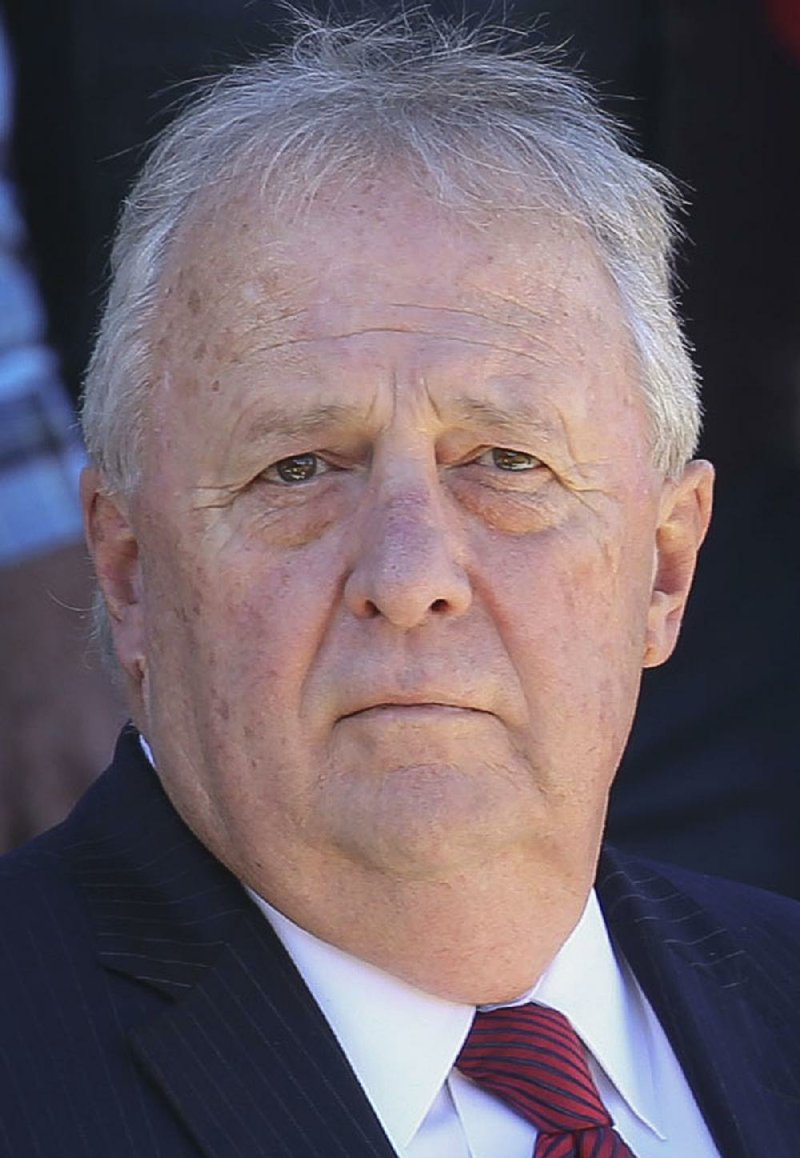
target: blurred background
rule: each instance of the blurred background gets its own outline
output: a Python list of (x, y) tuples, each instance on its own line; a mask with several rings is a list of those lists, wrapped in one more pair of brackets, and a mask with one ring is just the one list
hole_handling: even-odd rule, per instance
[[(547, 0), (498, 3), (430, 1), (432, 12), (519, 28), (528, 39), (563, 45), (565, 57), (598, 85), (604, 104), (626, 125), (641, 154), (672, 171), (687, 192), (686, 233), (677, 271), (681, 305), (704, 383), (706, 417), (702, 451), (718, 468), (717, 509), (677, 653), (666, 667), (646, 673), (639, 715), (612, 801), (609, 836), (633, 850), (800, 896), (800, 678), (796, 660), (800, 638), (800, 499), (798, 389), (800, 385), (800, 0)], [(153, 138), (186, 96), (188, 84), (279, 43), (289, 35), (285, 9), (265, 0), (7, 0), (1, 7), (6, 33), (3, 180), (0, 208), (0, 533), (0, 740), (0, 847), (11, 847), (64, 814), (72, 799), (107, 760), (123, 712), (86, 641), (90, 584), (74, 511), (54, 517), (52, 509), (71, 500), (53, 494), (52, 472), (69, 491), (79, 450), (65, 398), (76, 401), (107, 279), (109, 243), (121, 201)], [(347, 15), (396, 11), (395, 3), (301, 4), (303, 8)]]

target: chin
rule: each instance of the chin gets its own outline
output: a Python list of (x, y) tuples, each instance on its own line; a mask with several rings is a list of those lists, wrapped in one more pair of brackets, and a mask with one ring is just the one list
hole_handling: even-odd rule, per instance
[(357, 803), (351, 799), (341, 816), (339, 846), (351, 860), (404, 879), (450, 879), (515, 847), (531, 843), (531, 803), (522, 804), (519, 793), (510, 788), (507, 779), (492, 784), (480, 772), (469, 774), (459, 767), (425, 764), (394, 769), (384, 780), (379, 797)]

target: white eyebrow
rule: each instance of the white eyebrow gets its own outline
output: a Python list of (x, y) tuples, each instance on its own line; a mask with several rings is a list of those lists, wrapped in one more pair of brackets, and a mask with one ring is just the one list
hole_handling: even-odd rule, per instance
[(312, 404), (300, 409), (285, 407), (278, 402), (266, 408), (259, 408), (259, 413), (252, 420), (243, 422), (241, 433), (250, 441), (261, 441), (277, 434), (292, 437), (313, 435), (325, 430), (344, 427), (363, 415), (362, 408), (354, 404), (328, 403)]
[(540, 408), (525, 404), (499, 405), (484, 399), (478, 399), (467, 396), (463, 396), (456, 400), (454, 407), (459, 416), (486, 424), (497, 430), (517, 433), (523, 428), (536, 433), (545, 438), (552, 438), (555, 433), (553, 426), (542, 415)]

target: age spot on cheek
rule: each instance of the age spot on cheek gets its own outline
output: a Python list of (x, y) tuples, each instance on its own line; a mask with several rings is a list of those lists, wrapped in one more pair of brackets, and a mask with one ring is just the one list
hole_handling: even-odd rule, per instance
[(227, 723), (230, 717), (230, 708), (227, 700), (220, 698), (214, 702), (214, 712), (222, 721)]

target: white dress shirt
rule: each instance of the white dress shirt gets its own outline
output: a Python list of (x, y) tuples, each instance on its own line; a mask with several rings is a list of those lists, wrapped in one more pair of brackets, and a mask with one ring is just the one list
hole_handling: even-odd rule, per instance
[[(332, 1028), (397, 1153), (404, 1158), (532, 1158), (536, 1129), (452, 1067), (474, 1017), (474, 1007), (452, 1002), (427, 994), (307, 933), (251, 891), (251, 895), (278, 934)], [(564, 1012), (587, 1047), (591, 1072), (617, 1129), (638, 1158), (720, 1158), (657, 1017), (625, 962), (614, 952), (594, 891), (578, 924), (538, 984), (520, 1002), (531, 999)]]

